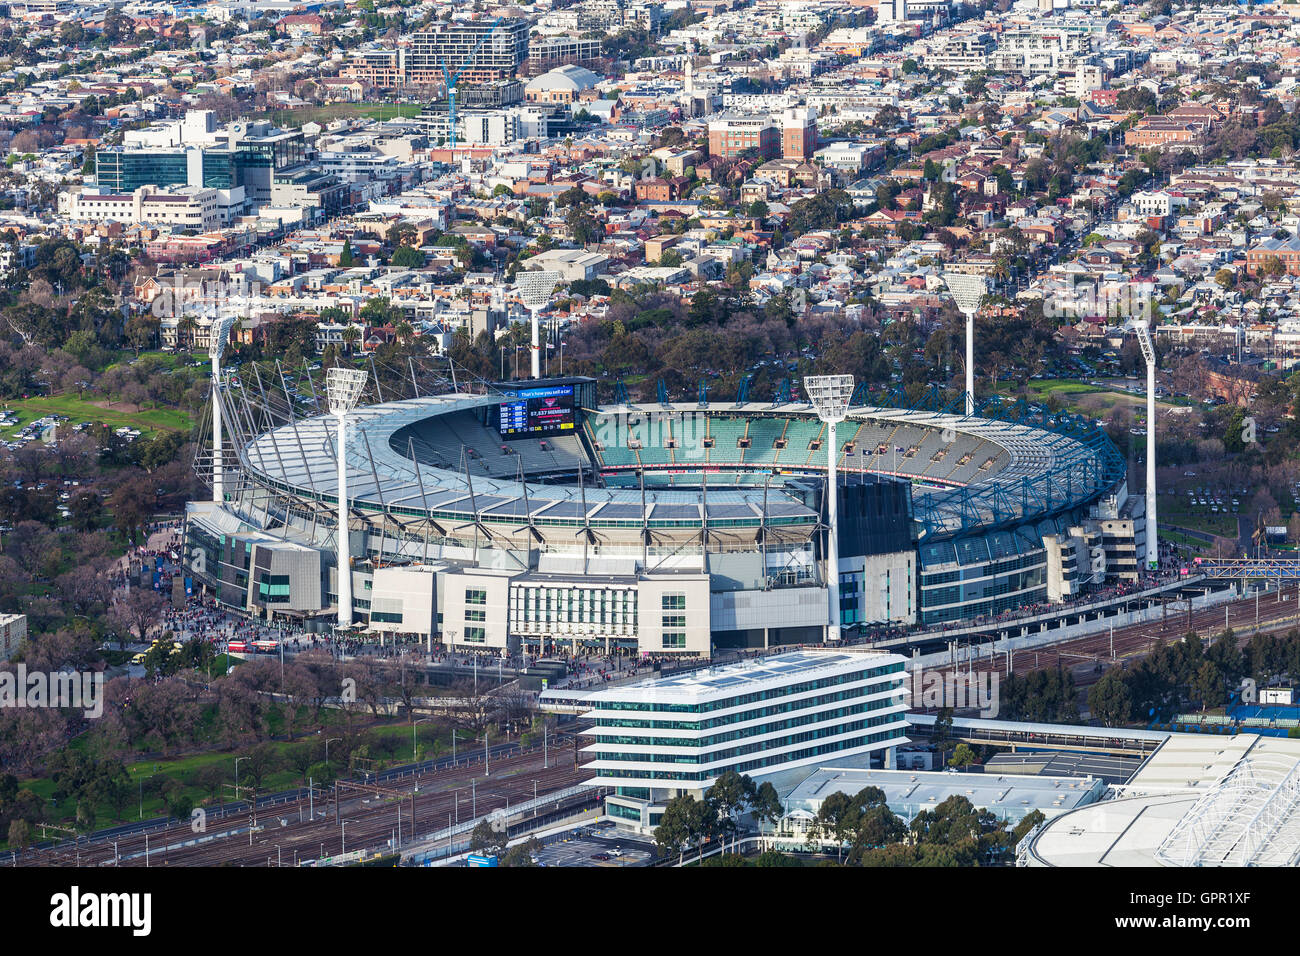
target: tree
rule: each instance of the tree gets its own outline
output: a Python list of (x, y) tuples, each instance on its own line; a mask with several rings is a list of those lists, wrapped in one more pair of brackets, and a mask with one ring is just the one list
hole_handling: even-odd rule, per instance
[(773, 785), (766, 781), (758, 786), (751, 803), (751, 809), (757, 819), (762, 823), (777, 824), (784, 815), (784, 809), (778, 793)]
[(951, 708), (944, 708), (939, 711), (931, 732), (931, 743), (942, 760), (943, 756), (951, 742), (952, 721), (953, 715)]
[(10, 821), (7, 836), (7, 842), (12, 847), (22, 850), (30, 846), (33, 841), (33, 830), (31, 825), (27, 820), (19, 818)]
[(272, 743), (262, 743), (253, 748), (250, 752), (241, 769), (243, 778), (250, 782), (255, 793), (261, 787), (266, 776), (282, 767), (281, 753)]
[(345, 238), (345, 242), (340, 254), (339, 261), (339, 266), (345, 268), (351, 268), (355, 263), (355, 258), (349, 238)]
[(655, 842), (662, 850), (679, 853), (679, 863), (684, 860), (684, 849), (689, 846), (697, 846), (714, 835), (717, 819), (717, 809), (706, 802), (697, 800), (691, 794), (684, 794), (670, 800), (666, 806), (659, 825), (654, 832)]
[(349, 352), (353, 351), (356, 343), (361, 336), (361, 332), (357, 326), (349, 324), (341, 331), (341, 338), (345, 346)]
[(124, 649), (126, 638), (133, 628), (141, 641), (146, 640), (149, 628), (160, 618), (165, 602), (162, 596), (151, 588), (139, 587), (132, 589), (129, 595), (124, 596), (117, 600), (109, 612), (110, 625), (119, 636), (119, 646)]
[(1131, 720), (1132, 708), (1132, 696), (1124, 679), (1113, 670), (1103, 675), (1101, 679), (1090, 688), (1088, 694), (1088, 706), (1094, 717), (1100, 720), (1107, 726), (1125, 725)]
[(948, 762), (950, 766), (960, 769), (965, 769), (974, 764), (978, 763), (975, 753), (966, 743), (959, 743), (953, 752), (953, 755)]
[(476, 825), (471, 833), (469, 846), (472, 853), (490, 855), (500, 855), (506, 846), (507, 838), (505, 833), (498, 831), (490, 820), (484, 818)]
[(751, 778), (741, 775), (732, 769), (723, 772), (705, 794), (705, 802), (717, 807), (720, 828), (725, 832), (734, 834), (737, 829), (735, 816), (751, 803), (755, 795), (755, 786)]
[(413, 224), (408, 222), (403, 221), (394, 224), (388, 231), (386, 237), (388, 242), (395, 247), (406, 242), (414, 240), (417, 234), (417, 230)]
[(889, 810), (887, 806), (882, 803), (865, 810), (858, 819), (856, 829), (852, 836), (852, 843), (848, 859), (849, 864), (860, 864), (865, 853), (895, 844), (906, 838), (908, 830), (903, 821)]
[(390, 263), (393, 267), (419, 269), (424, 267), (426, 260), (424, 253), (414, 246), (402, 245), (397, 248), (391, 258)]
[(508, 849), (500, 860), (500, 866), (505, 867), (536, 867), (537, 865), (534, 861), (535, 856), (541, 849), (541, 844), (535, 837), (531, 837), (525, 842)]
[(1211, 708), (1222, 706), (1225, 697), (1224, 680), (1223, 675), (1219, 667), (1212, 661), (1207, 660), (1201, 666), (1195, 676), (1193, 689), (1200, 701), (1202, 711)]
[(126, 338), (138, 355), (140, 351), (149, 347), (157, 341), (160, 324), (158, 319), (147, 313), (139, 313), (128, 319), (125, 328)]
[(574, 205), (566, 215), (565, 220), (574, 242), (582, 246), (599, 241), (604, 234), (601, 224), (592, 216), (583, 211), (581, 205)]

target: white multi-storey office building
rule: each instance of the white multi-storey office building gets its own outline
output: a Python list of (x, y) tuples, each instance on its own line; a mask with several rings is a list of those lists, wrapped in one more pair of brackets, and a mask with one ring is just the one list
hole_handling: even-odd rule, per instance
[(594, 774), (590, 785), (616, 788), (607, 801), (607, 813), (641, 828), (655, 827), (668, 799), (686, 792), (700, 797), (726, 769), (757, 778), (786, 771), (880, 753), (883, 763), (892, 764), (888, 752), (906, 740), (905, 659), (891, 654), (800, 651), (649, 680), (593, 693), (586, 699), (592, 709), (582, 716), (594, 725), (583, 734), (592, 741), (582, 749)]

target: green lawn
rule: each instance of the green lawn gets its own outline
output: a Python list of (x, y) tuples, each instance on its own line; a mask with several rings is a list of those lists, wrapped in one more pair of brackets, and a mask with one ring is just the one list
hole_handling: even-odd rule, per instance
[[(97, 829), (120, 822), (157, 817), (167, 813), (165, 803), (157, 791), (154, 778), (164, 776), (179, 780), (185, 787), (185, 793), (196, 806), (211, 802), (212, 793), (195, 782), (199, 771), (214, 765), (225, 771), (227, 784), (233, 784), (235, 759), (248, 753), (251, 743), (233, 752), (211, 752), (178, 757), (140, 760), (125, 765), (136, 791), (119, 822), (109, 802), (104, 801), (97, 807), (96, 820)], [(399, 722), (370, 726), (362, 730), (374, 762), (361, 765), (377, 769), (410, 761), (412, 757), (412, 731), (410, 722)], [(53, 801), (54, 781), (47, 777), (22, 779), (18, 786), (32, 791), (46, 803), (48, 822), (69, 827), (77, 814), (72, 799)], [(417, 726), (420, 760), (451, 753), (450, 735), (438, 735), (434, 725)], [(285, 766), (268, 774), (263, 778), (259, 793), (289, 789), (307, 783), (295, 769)], [(320, 744), (321, 736), (308, 732), (292, 741), (276, 741), (271, 744), (286, 761), (290, 750), (305, 743)], [(326, 710), (322, 715), (326, 728), (343, 722), (343, 714)], [(274, 712), (269, 723), (272, 733), (283, 733), (283, 723)], [(88, 738), (84, 735), (69, 743), (70, 747), (81, 750), (88, 746)], [(233, 787), (225, 786), (218, 800), (233, 800)], [(332, 757), (335, 772), (345, 769)], [(474, 746), (461, 738), (461, 746)], [(0, 849), (7, 845), (0, 838)], [(249, 780), (241, 774), (245, 784)]]
[(1097, 392), (1103, 390), (1084, 382), (1076, 380), (1045, 379), (1041, 380), (1031, 380), (1027, 386), (1029, 391), (1041, 397), (1054, 393), (1061, 394), (1073, 394)]
[(1162, 502), (1158, 515), (1160, 522), (1197, 531), (1236, 539), (1238, 531), (1237, 515), (1207, 512), (1203, 507), (1192, 510)]
[[(194, 361), (197, 356), (192, 356), (188, 353), (167, 352), (160, 350), (146, 350), (139, 354), (138, 359), (149, 358), (159, 362), (168, 367), (174, 369), (182, 359), (187, 363)], [(124, 364), (129, 365), (137, 361), (137, 355), (132, 349), (121, 350), (121, 359), (111, 364), (109, 368)]]
[(19, 425), (0, 433), (10, 438), (25, 424), (51, 414), (67, 415), (70, 420), (69, 425), (85, 421), (107, 424), (111, 427), (133, 427), (145, 432), (170, 431), (190, 431), (194, 423), (187, 413), (176, 409), (158, 408), (131, 412), (114, 408), (106, 408), (95, 404), (96, 399), (79, 397), (70, 393), (5, 402), (2, 407), (18, 412)]
[(287, 128), (297, 128), (309, 122), (324, 124), (336, 119), (364, 117), (375, 119), (412, 118), (421, 112), (421, 106), (408, 104), (360, 103), (338, 103), (322, 106), (272, 110), (257, 114), (252, 118), (269, 120), (276, 125)]
[[(1080, 413), (1094, 417), (1105, 417), (1118, 405), (1128, 406), (1135, 414), (1145, 412), (1146, 396), (1104, 386), (1100, 387), (1074, 379), (1044, 379), (1030, 381), (1026, 387), (1031, 401), (1044, 402), (1052, 395), (1060, 395), (1065, 404), (1065, 411), (1072, 413)], [(1158, 410), (1172, 408), (1176, 404), (1187, 405), (1186, 401), (1172, 402), (1161, 398), (1157, 403)], [(999, 387), (998, 391), (1006, 397), (1015, 398), (1011, 387)]]

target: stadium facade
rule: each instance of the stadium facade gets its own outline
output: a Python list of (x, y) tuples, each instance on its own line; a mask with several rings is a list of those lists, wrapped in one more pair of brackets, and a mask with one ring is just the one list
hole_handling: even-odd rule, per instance
[[(1135, 575), (1143, 534), (1140, 497), (1128, 497), (1123, 460), (1094, 422), (1007, 403), (985, 403), (973, 415), (937, 408), (855, 404), (840, 429), (839, 555), (826, 561), (825, 427), (809, 404), (794, 402), (597, 404), (594, 380), (569, 378), (510, 383), (391, 401), (391, 388), (349, 414), (347, 439), (348, 537), (356, 615), (371, 629), (466, 649), (624, 648), (647, 654), (708, 655), (716, 647), (820, 642), (829, 624), (827, 573), (838, 573), (841, 629), (880, 624), (932, 625), (1067, 599), (1088, 581)], [(197, 585), (231, 608), (328, 627), (337, 609), (338, 473), (331, 416), (280, 374), (282, 389), (258, 381), (228, 382), (216, 393), (232, 433), (222, 500), (188, 505), (186, 564)]]

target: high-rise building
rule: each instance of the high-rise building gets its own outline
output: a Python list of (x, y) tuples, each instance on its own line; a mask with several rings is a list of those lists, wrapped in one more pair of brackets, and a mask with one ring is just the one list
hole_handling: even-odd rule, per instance
[(888, 751), (906, 741), (905, 659), (894, 654), (801, 651), (649, 680), (593, 693), (583, 701), (592, 707), (583, 717), (594, 725), (582, 735), (591, 742), (581, 749), (594, 776), (589, 784), (616, 788), (607, 801), (607, 812), (646, 829), (657, 825), (665, 803), (679, 793), (702, 794), (727, 769), (756, 778), (793, 769), (855, 760), (862, 766), (873, 758), (889, 766)]
[[(139, 139), (140, 144), (103, 149), (96, 154), (96, 185), (100, 192), (121, 195), (133, 193), (142, 187), (188, 186), (205, 189), (232, 190), (243, 187), (246, 200), (253, 205), (270, 201), (274, 174), (282, 170), (303, 165), (310, 156), (301, 130), (284, 131), (262, 122), (235, 122), (212, 134), (206, 145), (154, 145), (171, 140), (156, 137)], [(171, 132), (160, 126), (158, 133), (164, 137)]]
[(787, 159), (810, 160), (817, 148), (818, 136), (815, 111), (805, 107), (786, 109), (783, 115), (782, 128), (782, 157)]
[(458, 71), (460, 80), (467, 83), (486, 82), (513, 77), (529, 56), (529, 24), (525, 19), (514, 18), (493, 25), (493, 21), (477, 21), (448, 24), (437, 29), (412, 35), (410, 47), (404, 51), (402, 74), (406, 82), (414, 85), (443, 83), (443, 66), (454, 73)]

